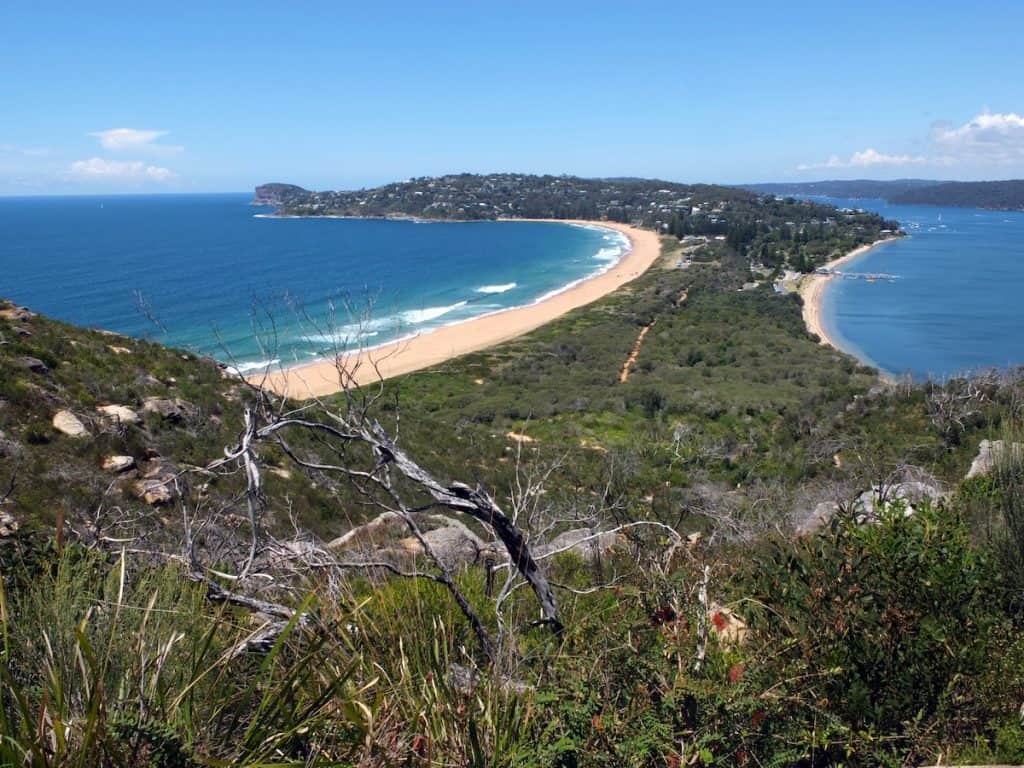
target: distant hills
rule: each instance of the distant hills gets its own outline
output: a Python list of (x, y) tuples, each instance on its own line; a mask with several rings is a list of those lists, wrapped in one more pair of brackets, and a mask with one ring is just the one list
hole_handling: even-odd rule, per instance
[(761, 193), (783, 196), (798, 195), (816, 195), (832, 197), (884, 199), (893, 204), (983, 208), (994, 210), (1024, 211), (1024, 180), (987, 181), (981, 182), (961, 182), (915, 179), (903, 179), (890, 181), (862, 180), (841, 180), (789, 183), (774, 183), (743, 185), (743, 188)]
[(997, 210), (1024, 211), (1024, 180), (1008, 180), (1003, 181), (969, 182), (949, 182), (906, 190), (887, 199), (894, 204), (916, 204), (982, 208)]
[(912, 179), (902, 179), (891, 181), (865, 180), (840, 180), (788, 183), (773, 183), (742, 185), (747, 189), (765, 194), (784, 195), (816, 195), (834, 197), (884, 199), (890, 200), (892, 196), (935, 185), (942, 183), (934, 180)]

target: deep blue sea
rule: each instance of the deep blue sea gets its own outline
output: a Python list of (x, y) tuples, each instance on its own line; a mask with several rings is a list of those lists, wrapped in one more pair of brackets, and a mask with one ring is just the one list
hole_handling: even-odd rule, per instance
[(56, 318), (78, 324), (112, 330), (198, 351), (249, 370), (276, 358), (286, 365), (328, 355), (344, 345), (373, 345), (509, 307), (528, 304), (611, 265), (627, 250), (629, 241), (611, 230), (552, 223), (517, 222), (441, 223), (371, 220), (266, 218), (271, 209), (252, 207), (249, 194), (0, 198), (0, 295)]
[(842, 207), (859, 207), (899, 220), (910, 237), (882, 245), (842, 268), (847, 272), (893, 274), (892, 280), (834, 279), (830, 283), (823, 300), (823, 319), (829, 332), (842, 347), (889, 374), (911, 374), (917, 379), (942, 379), (982, 369), (1024, 364), (1024, 213), (924, 206), (894, 206), (880, 200), (815, 198)]

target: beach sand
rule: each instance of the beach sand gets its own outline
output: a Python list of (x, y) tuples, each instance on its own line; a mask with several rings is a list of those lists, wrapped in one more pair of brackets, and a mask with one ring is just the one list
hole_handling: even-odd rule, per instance
[[(328, 359), (248, 377), (250, 382), (281, 395), (297, 399), (326, 396), (352, 386), (359, 386), (426, 368), (456, 357), (488, 348), (525, 334), (572, 310), (595, 301), (631, 281), (647, 270), (660, 256), (659, 236), (654, 232), (612, 222), (560, 220), (556, 223), (586, 224), (613, 229), (626, 235), (631, 243), (631, 249), (615, 266), (539, 303), (506, 310), (437, 329), (412, 338), (351, 354), (339, 359)], [(509, 220), (506, 226), (514, 226), (518, 220)]]
[[(822, 304), (825, 291), (829, 281), (834, 279), (834, 275), (809, 274), (800, 280), (798, 290), (803, 300), (803, 318), (808, 331), (820, 337), (820, 343), (841, 350), (834, 340), (827, 332), (824, 322)], [(841, 257), (828, 262), (825, 266), (830, 269), (838, 269), (878, 246), (894, 238), (883, 238), (871, 243), (857, 248)]]

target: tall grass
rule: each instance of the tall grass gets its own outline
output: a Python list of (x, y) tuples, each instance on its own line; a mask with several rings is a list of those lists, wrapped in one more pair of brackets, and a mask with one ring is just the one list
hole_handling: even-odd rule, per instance
[[(961, 514), (943, 507), (923, 507), (908, 519), (897, 510), (870, 528), (843, 517), (833, 528), (794, 543), (780, 538), (736, 554), (738, 562), (712, 559), (711, 597), (749, 621), (746, 640), (718, 640), (716, 619), (694, 594), (700, 563), (687, 557), (665, 574), (627, 568), (624, 560), (607, 566), (624, 575), (609, 589), (566, 592), (562, 605), (566, 630), (558, 637), (527, 627), (536, 609), (525, 589), (510, 601), (506, 654), (497, 666), (482, 664), (472, 630), (443, 587), (426, 580), (349, 581), (340, 593), (319, 592), (314, 583), (295, 609), (309, 620), (290, 623), (266, 654), (238, 654), (236, 648), (266, 625), (261, 618), (207, 601), (205, 591), (172, 566), (135, 563), (126, 555), (105, 557), (70, 544), (63, 553), (11, 568), (0, 548), (0, 662), (0, 765), (20, 768), (286, 766), (478, 766), (518, 768), (696, 765), (897, 765), (928, 751), (969, 743), (978, 755), (1024, 758), (1024, 732), (1014, 718), (1024, 686), (1019, 670), (1024, 651), (1012, 614), (990, 597), (999, 590), (984, 552), (970, 543)], [(590, 581), (580, 562), (553, 562), (552, 579), (579, 588)], [(459, 586), (475, 604), (486, 605), (483, 575), (469, 570), (459, 576)], [(496, 631), (497, 616), (482, 610), (482, 619)], [(693, 662), (706, 641), (707, 653), (698, 669)]]
[[(0, 765), (37, 768), (236, 766), (430, 765), (511, 766), (530, 734), (531, 696), (477, 668), (472, 634), (444, 591), (432, 583), (402, 582), (369, 589), (355, 582), (347, 594), (322, 599), (313, 591), (296, 609), (312, 621), (290, 623), (266, 654), (238, 654), (239, 644), (266, 626), (260, 618), (207, 602), (203, 587), (188, 581), (176, 566), (137, 565), (124, 553), (113, 560), (70, 546), (63, 554), (5, 574), (0, 587), (0, 636), (3, 642), (0, 675)], [(466, 590), (483, 589), (467, 574)]]
[[(52, 768), (97, 766), (186, 766), (201, 763), (248, 766), (310, 764), (336, 732), (363, 731), (363, 719), (344, 716), (345, 706), (359, 697), (349, 684), (353, 665), (327, 634), (308, 631), (294, 622), (281, 633), (271, 651), (261, 658), (238, 656), (233, 649), (257, 629), (227, 610), (208, 607), (202, 588), (189, 582), (173, 566), (132, 568), (123, 553), (112, 566), (96, 555), (73, 548), (26, 578), (7, 578), (0, 596), (3, 647), (0, 674), (0, 765)], [(312, 609), (312, 597), (302, 607)]]

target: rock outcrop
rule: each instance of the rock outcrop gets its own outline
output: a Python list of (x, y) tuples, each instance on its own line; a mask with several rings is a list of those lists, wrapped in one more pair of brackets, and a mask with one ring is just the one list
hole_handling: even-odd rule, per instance
[(913, 504), (925, 501), (935, 503), (945, 498), (945, 493), (936, 486), (929, 483), (918, 481), (908, 481), (884, 487), (877, 486), (859, 495), (857, 502), (857, 510), (868, 520), (875, 518), (879, 509), (887, 506), (896, 502), (902, 502), (905, 506), (904, 510), (907, 515), (913, 514)]
[(170, 487), (159, 480), (153, 479), (136, 481), (135, 488), (136, 495), (147, 504), (154, 506), (159, 506), (171, 503), (173, 499), (173, 493)]
[(175, 423), (181, 422), (194, 412), (194, 406), (180, 399), (149, 397), (144, 400), (142, 410), (146, 413), (156, 413), (168, 422)]
[(596, 533), (590, 529), (585, 528), (566, 531), (556, 536), (550, 541), (535, 548), (535, 555), (540, 558), (563, 552), (573, 553), (586, 561), (594, 561), (608, 553), (623, 541), (619, 534), (607, 532)]
[(117, 422), (128, 424), (139, 424), (140, 418), (136, 411), (124, 405), (105, 405), (97, 408), (97, 411), (110, 420)]
[[(1007, 449), (1004, 440), (982, 440), (979, 445), (979, 450), (970, 467), (965, 479), (969, 479), (988, 474), (993, 470), (997, 463), (1007, 457)], [(1012, 443), (1008, 457), (1017, 461), (1024, 459), (1024, 443)]]
[[(401, 514), (386, 512), (372, 520), (327, 543), (326, 547), (333, 551), (347, 550), (360, 557), (371, 560), (385, 559), (392, 563), (406, 561), (424, 554), (423, 547), (415, 536), (398, 537), (408, 533), (408, 524)], [(430, 515), (419, 519), (421, 523), (437, 526), (422, 532), (423, 538), (434, 554), (449, 568), (454, 569), (477, 562), (487, 546), (473, 531), (460, 521), (443, 515)]]
[(36, 313), (30, 311), (27, 308), (13, 305), (9, 302), (3, 302), (0, 306), (0, 320), (23, 322), (31, 320), (36, 317)]
[(21, 367), (33, 373), (44, 375), (48, 374), (50, 370), (48, 366), (42, 361), (37, 358), (25, 356), (18, 359), (17, 364)]
[(155, 457), (146, 463), (142, 470), (142, 478), (134, 483), (135, 494), (146, 503), (152, 506), (158, 506), (171, 503), (174, 497), (174, 481), (180, 471), (176, 465), (161, 457)]
[(54, 416), (52, 422), (53, 427), (58, 431), (70, 437), (79, 438), (88, 436), (89, 432), (79, 418), (70, 411), (66, 410), (60, 410)]
[(135, 460), (132, 456), (122, 455), (112, 455), (104, 458), (102, 465), (103, 470), (116, 473), (120, 473), (125, 472), (135, 467)]
[(19, 523), (11, 514), (0, 510), (0, 538), (8, 537), (16, 533), (19, 529)]
[[(447, 568), (453, 569), (474, 563), (478, 560), (481, 552), (485, 547), (484, 542), (466, 526), (459, 521), (451, 520), (450, 524), (424, 532), (423, 537), (432, 551)], [(423, 549), (416, 537), (408, 537), (399, 541), (399, 546), (406, 552), (416, 555), (422, 554)]]

